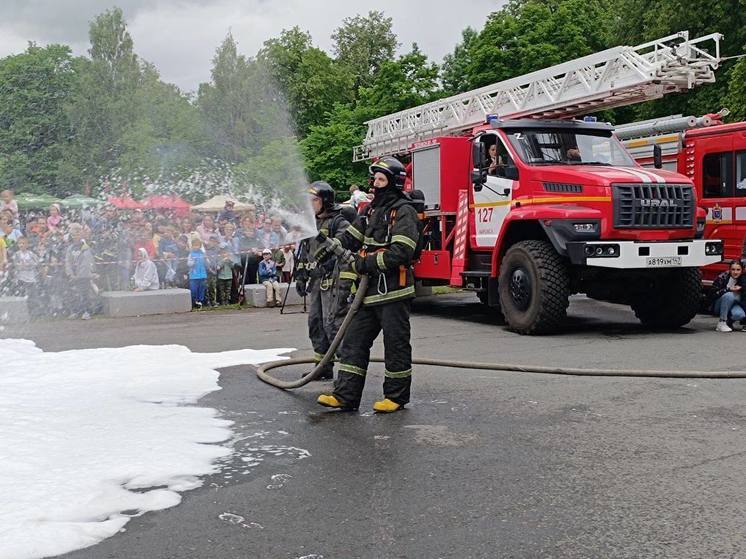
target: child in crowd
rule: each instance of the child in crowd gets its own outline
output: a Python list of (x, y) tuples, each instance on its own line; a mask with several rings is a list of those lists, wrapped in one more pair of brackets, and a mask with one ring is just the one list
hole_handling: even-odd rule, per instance
[(282, 252), (283, 252), (284, 263), (282, 267), (282, 282), (290, 284), (292, 277), (292, 273), (294, 265), (294, 245), (288, 244), (283, 246)]
[(17, 249), (12, 258), (12, 263), (14, 270), (16, 285), (16, 291), (18, 296), (24, 296), (28, 297), (29, 310), (34, 314), (36, 314), (38, 296), (39, 269), (40, 259), (33, 251), (29, 249), (29, 243), (27, 237), (20, 237), (17, 243)]
[(8, 211), (11, 213), (12, 219), (15, 224), (19, 224), (19, 210), (17, 202), (14, 198), (14, 192), (11, 190), (3, 190), (0, 194), (0, 212), (4, 211)]
[(155, 263), (151, 260), (145, 248), (138, 248), (138, 254), (139, 258), (135, 270), (133, 278), (134, 284), (134, 291), (139, 291), (158, 290), (160, 287), (159, 277)]
[(266, 287), (267, 307), (273, 307), (281, 304), (278, 279), (277, 268), (276, 264), (272, 259), (272, 252), (268, 249), (264, 249), (262, 253), (262, 261), (260, 261), (258, 273), (260, 282)]
[(48, 231), (55, 231), (60, 230), (63, 222), (63, 217), (62, 217), (59, 204), (52, 204), (49, 209), (49, 215), (46, 220)]
[(217, 275), (218, 304), (223, 305), (229, 304), (231, 299), (231, 294), (233, 274), (233, 270), (235, 262), (228, 249), (225, 247), (220, 250), (220, 257)]
[(197, 238), (193, 238), (191, 244), (192, 249), (188, 256), (187, 261), (189, 272), (189, 282), (192, 299), (193, 308), (201, 309), (205, 300), (207, 277), (207, 271), (205, 255), (202, 249), (202, 244), (201, 240)]

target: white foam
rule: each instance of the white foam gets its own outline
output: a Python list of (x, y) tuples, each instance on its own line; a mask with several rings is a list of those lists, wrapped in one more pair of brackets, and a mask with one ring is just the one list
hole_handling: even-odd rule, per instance
[(192, 406), (201, 396), (219, 389), (217, 367), (267, 362), (278, 359), (292, 349), (246, 350), (209, 354), (192, 353), (184, 346), (136, 346), (45, 353), (28, 340), (0, 339), (0, 555), (0, 559), (31, 559), (52, 556), (93, 545), (123, 529), (130, 516), (174, 506), (182, 500), (178, 492), (200, 487), (200, 477), (217, 471), (216, 461), (230, 454), (231, 422), (218, 417), (214, 409)]

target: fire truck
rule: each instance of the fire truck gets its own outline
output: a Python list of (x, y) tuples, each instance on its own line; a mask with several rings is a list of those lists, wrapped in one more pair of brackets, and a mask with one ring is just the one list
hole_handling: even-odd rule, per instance
[(364, 144), (353, 149), (356, 162), (393, 154), (407, 162), (410, 173), (407, 188), (424, 198), (424, 249), (415, 267), (416, 280), (423, 285), (446, 285), (474, 290), (484, 304), (503, 314), (508, 327), (522, 334), (552, 333), (562, 326), (572, 293), (583, 293), (592, 298), (630, 305), (641, 322), (652, 328), (678, 327), (689, 322), (699, 309), (701, 267), (721, 261), (722, 241), (702, 238), (708, 213), (699, 206), (691, 178), (672, 171), (643, 169), (634, 161), (608, 124), (577, 119), (592, 112), (652, 99), (714, 81), (720, 57), (720, 34), (691, 39), (686, 31), (633, 47), (617, 47), (532, 73), (369, 121)]
[[(639, 164), (645, 167), (661, 168), (677, 171), (693, 181), (700, 206), (706, 209), (707, 215), (704, 233), (704, 239), (717, 238), (724, 240), (724, 256), (726, 260), (745, 258), (746, 220), (746, 122), (723, 124), (722, 119), (730, 114), (726, 108), (719, 112), (698, 117), (678, 115), (620, 126), (616, 130), (616, 134)], [(703, 268), (703, 285), (709, 286), (717, 274), (728, 268), (727, 264), (719, 263)]]

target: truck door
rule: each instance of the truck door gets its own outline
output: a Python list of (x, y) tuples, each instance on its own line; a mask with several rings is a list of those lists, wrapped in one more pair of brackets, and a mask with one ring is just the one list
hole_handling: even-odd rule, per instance
[(698, 176), (701, 187), (701, 194), (700, 205), (708, 211), (704, 237), (711, 238), (718, 238), (724, 240), (725, 258), (734, 258), (735, 247), (734, 222), (735, 183), (734, 178), (735, 167), (734, 162), (733, 143), (731, 138), (720, 135), (714, 137), (697, 139), (695, 162), (695, 172)]
[(494, 248), (504, 220), (510, 210), (514, 184), (513, 180), (506, 178), (506, 169), (514, 166), (513, 160), (502, 139), (496, 133), (486, 133), (473, 140), (480, 142), (483, 151), (486, 155), (487, 165), (486, 169), (487, 173), (486, 183), (479, 190), (474, 187), (473, 198), (473, 213), (476, 248)]

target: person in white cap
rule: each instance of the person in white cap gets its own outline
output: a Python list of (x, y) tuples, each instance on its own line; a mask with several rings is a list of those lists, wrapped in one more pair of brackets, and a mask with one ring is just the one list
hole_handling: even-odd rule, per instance
[(278, 280), (279, 280), (276, 263), (272, 258), (272, 253), (270, 249), (264, 249), (262, 252), (262, 261), (260, 261), (258, 270), (259, 280), (266, 288), (267, 306), (270, 307), (281, 305), (281, 300)]

